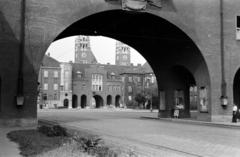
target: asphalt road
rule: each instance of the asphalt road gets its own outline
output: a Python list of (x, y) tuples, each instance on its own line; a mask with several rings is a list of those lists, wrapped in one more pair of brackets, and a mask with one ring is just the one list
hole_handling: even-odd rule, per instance
[(143, 112), (110, 111), (98, 110), (43, 110), (37, 113), (39, 118), (58, 122), (66, 126), (74, 127), (76, 129), (89, 131), (100, 135), (107, 141), (113, 144), (127, 148), (137, 152), (143, 156), (153, 156), (160, 157), (164, 156), (168, 157), (172, 156), (175, 157), (180, 156), (185, 157), (189, 156), (208, 157), (240, 157), (240, 130), (236, 129), (215, 127), (207, 126), (168, 122), (159, 120), (144, 119), (140, 117), (157, 117), (157, 113)]

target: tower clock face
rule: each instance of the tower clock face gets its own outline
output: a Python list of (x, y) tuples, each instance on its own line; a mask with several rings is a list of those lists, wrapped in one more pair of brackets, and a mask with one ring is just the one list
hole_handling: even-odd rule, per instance
[(84, 58), (87, 56), (85, 52), (83, 52), (81, 56)]

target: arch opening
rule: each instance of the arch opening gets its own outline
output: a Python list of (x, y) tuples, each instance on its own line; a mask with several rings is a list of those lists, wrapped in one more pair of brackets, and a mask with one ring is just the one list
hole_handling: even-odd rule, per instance
[(81, 98), (81, 108), (86, 108), (87, 104), (87, 96), (86, 95), (82, 95)]
[(115, 107), (122, 107), (121, 104), (121, 96), (119, 95), (118, 94), (115, 98)]
[(235, 103), (238, 107), (239, 109), (240, 105), (240, 69), (238, 69), (235, 75), (233, 82), (233, 99), (234, 105)]
[(112, 105), (112, 97), (113, 96), (109, 95), (107, 97), (107, 105)]
[(180, 111), (180, 117), (184, 118), (185, 117), (189, 118), (192, 117), (192, 118), (196, 116), (193, 112), (191, 115), (191, 109), (196, 109), (196, 107), (193, 100), (192, 99), (192, 95), (194, 95), (192, 88), (197, 88), (195, 79), (191, 72), (186, 68), (184, 66), (178, 65), (174, 65), (176, 66), (171, 67), (170, 74), (169, 85), (170, 83), (172, 87), (172, 91), (174, 94), (174, 96), (172, 104), (173, 104), (172, 109), (172, 116), (174, 115), (173, 110), (177, 108), (177, 106), (182, 105), (182, 107)]
[(69, 107), (69, 100), (68, 99), (64, 99), (63, 104), (64, 107), (67, 108)]
[[(192, 39), (184, 32), (176, 26), (161, 17), (148, 13), (136, 13), (119, 10), (111, 10), (93, 14), (78, 21), (72, 24), (56, 37), (55, 41), (69, 36), (80, 35), (104, 36), (119, 40), (129, 45), (138, 51), (150, 64), (157, 78), (158, 87), (160, 92), (159, 110), (164, 112), (161, 116), (171, 116), (170, 111), (172, 107), (171, 103), (175, 93), (171, 91), (173, 88), (168, 81), (170, 74), (175, 73), (174, 75), (180, 76), (176, 82), (181, 82), (182, 73), (181, 75), (175, 70), (170, 69), (175, 65), (181, 65), (187, 68), (189, 72), (195, 77), (195, 83), (191, 84), (194, 88), (196, 86), (203, 87), (210, 87), (210, 79), (207, 65), (202, 53)], [(184, 76), (190, 76), (182, 70)], [(209, 94), (207, 99), (211, 101), (211, 95)], [(101, 23), (97, 22), (99, 19), (103, 19)], [(175, 84), (174, 88), (177, 88), (177, 84)], [(190, 90), (190, 86), (188, 88), (188, 94)], [(189, 85), (192, 82), (187, 82)], [(95, 105), (99, 107), (101, 105)], [(186, 107), (190, 108), (192, 107), (188, 106)], [(199, 95), (197, 95), (198, 99)]]
[(99, 108), (103, 107), (104, 104), (103, 99), (100, 95), (94, 95), (93, 98), (92, 106), (95, 106), (95, 108)]
[(72, 98), (72, 108), (77, 108), (78, 106), (78, 96), (77, 95), (73, 95)]

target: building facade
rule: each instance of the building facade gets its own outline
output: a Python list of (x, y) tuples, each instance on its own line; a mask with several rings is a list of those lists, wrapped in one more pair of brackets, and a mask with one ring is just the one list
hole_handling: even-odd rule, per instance
[(63, 107), (68, 108), (72, 108), (72, 63), (60, 63), (61, 71), (61, 75), (60, 92), (60, 106)]
[(60, 77), (61, 69), (58, 61), (57, 61), (49, 56), (51, 55), (46, 55), (44, 58), (43, 63), (40, 69), (39, 74), (39, 79), (38, 81), (40, 84), (38, 100), (38, 107), (43, 108), (43, 107), (48, 108), (55, 108), (55, 107), (60, 105)]
[(73, 97), (76, 97), (75, 98), (73, 103), (75, 108), (78, 107), (84, 108), (88, 107), (93, 108), (98, 108), (112, 105), (118, 107), (123, 103), (122, 100), (122, 88), (123, 84), (121, 78), (118, 76), (109, 71), (106, 65), (96, 64), (79, 64), (75, 63), (74, 65), (73, 63)]
[[(28, 1), (27, 10), (21, 9), (21, 3), (15, 3), (15, 1), (1, 0), (0, 5), (2, 15), (0, 18), (1, 24), (0, 35), (1, 33), (0, 47), (1, 53), (0, 80), (1, 92), (0, 115), (1, 121), (8, 121), (14, 123), (22, 122), (26, 121), (32, 124), (37, 122), (36, 104), (37, 92), (37, 78), (44, 54), (52, 41), (75, 35), (83, 34), (88, 35), (100, 35), (116, 39), (129, 45), (139, 51), (150, 63), (158, 79), (158, 86), (161, 91), (165, 92), (166, 98), (166, 103), (161, 106), (162, 110), (159, 110), (159, 117), (169, 117), (173, 102), (174, 90), (182, 88), (186, 92), (190, 90), (184, 86), (193, 84), (197, 85), (198, 91), (198, 114), (197, 119), (207, 121), (231, 121), (232, 107), (235, 102), (239, 107), (240, 97), (240, 83), (239, 28), (238, 22), (240, 4), (238, 0), (225, 1), (219, 0), (204, 0), (198, 1), (194, 0), (182, 1), (163, 1), (161, 7), (154, 7), (147, 1), (143, 3), (147, 4), (140, 10), (130, 11), (125, 9), (121, 4), (122, 0), (113, 0), (91, 1), (87, 0), (77, 1), (72, 1), (64, 0), (60, 2), (58, 0), (39, 2)], [(16, 94), (18, 96), (24, 96), (24, 107), (19, 110), (15, 98)], [(180, 76), (184, 74), (188, 76), (189, 72), (194, 79), (189, 78), (188, 82), (184, 81)], [(22, 18), (17, 10), (21, 11), (26, 15)], [(182, 73), (181, 75), (173, 68), (180, 68)], [(24, 25), (24, 18), (29, 25)], [(24, 49), (18, 49), (20, 44)], [(20, 82), (23, 77), (24, 81)], [(23, 74), (19, 73), (23, 70)]]

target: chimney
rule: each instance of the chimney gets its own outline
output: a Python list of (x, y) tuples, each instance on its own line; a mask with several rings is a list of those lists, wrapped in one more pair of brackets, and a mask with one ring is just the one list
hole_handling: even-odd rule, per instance
[(133, 66), (134, 66), (132, 62), (130, 65)]
[(50, 53), (48, 51), (47, 56), (51, 57), (50, 56)]
[(141, 67), (141, 64), (139, 63), (136, 65), (139, 67)]
[(110, 65), (110, 63), (107, 63), (107, 65)]

